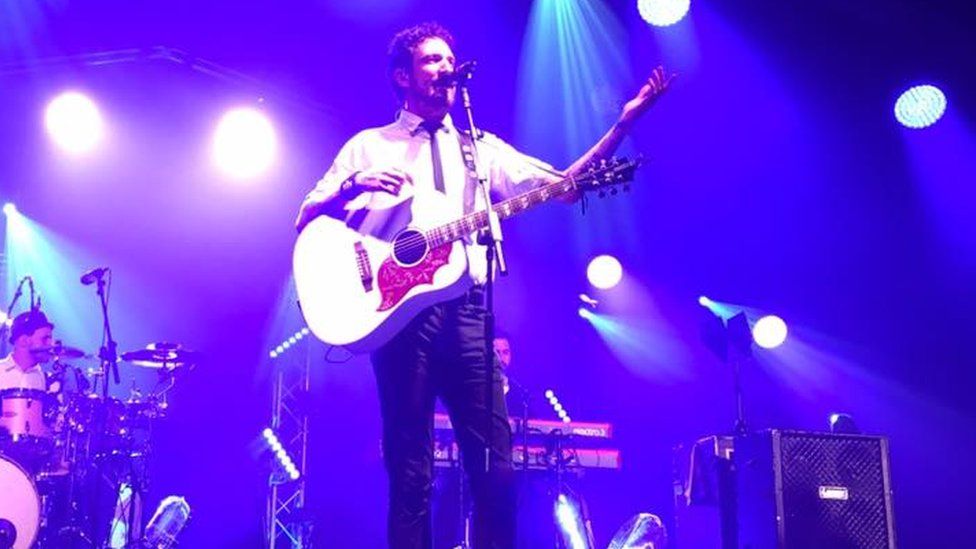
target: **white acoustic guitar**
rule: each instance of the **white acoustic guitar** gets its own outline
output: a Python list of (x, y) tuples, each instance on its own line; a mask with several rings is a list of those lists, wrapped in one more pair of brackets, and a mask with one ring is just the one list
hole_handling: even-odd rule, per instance
[[(461, 239), (487, 227), (487, 212), (478, 211), (436, 227), (409, 227), (399, 232), (389, 241), (354, 229), (347, 221), (324, 215), (317, 217), (305, 227), (296, 241), (293, 260), (294, 274), (300, 306), (310, 331), (326, 343), (344, 347), (353, 352), (368, 352), (388, 341), (420, 311), (432, 305), (461, 295), (471, 284), (466, 274), (467, 260)], [(505, 219), (551, 199), (581, 191), (601, 189), (630, 181), (640, 161), (615, 159), (593, 165), (581, 175), (550, 183), (492, 206), (500, 218)]]

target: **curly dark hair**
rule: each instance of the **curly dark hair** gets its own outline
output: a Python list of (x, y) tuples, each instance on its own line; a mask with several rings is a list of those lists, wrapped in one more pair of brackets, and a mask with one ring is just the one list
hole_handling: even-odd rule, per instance
[(413, 56), (413, 50), (420, 44), (430, 38), (440, 38), (454, 50), (454, 39), (451, 33), (439, 23), (431, 21), (419, 24), (399, 31), (391, 40), (388, 50), (388, 61), (387, 72), (390, 83), (398, 99), (403, 100), (403, 92), (397, 84), (394, 78), (394, 70), (403, 69), (409, 72), (412, 66)]

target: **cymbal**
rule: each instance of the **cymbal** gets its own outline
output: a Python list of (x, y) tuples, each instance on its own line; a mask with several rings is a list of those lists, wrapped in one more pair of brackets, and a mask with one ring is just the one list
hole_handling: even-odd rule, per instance
[(167, 368), (171, 369), (193, 364), (200, 359), (200, 353), (182, 348), (182, 344), (174, 343), (158, 342), (149, 344), (146, 348), (122, 353), (121, 359), (134, 365), (152, 368)]
[(31, 353), (36, 356), (42, 355), (46, 355), (52, 358), (65, 358), (72, 359), (85, 357), (86, 353), (79, 349), (64, 345), (59, 342), (55, 345), (31, 349)]

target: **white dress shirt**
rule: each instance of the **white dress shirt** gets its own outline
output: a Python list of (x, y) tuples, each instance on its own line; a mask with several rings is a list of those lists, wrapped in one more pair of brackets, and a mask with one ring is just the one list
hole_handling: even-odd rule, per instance
[(12, 388), (26, 388), (31, 389), (46, 390), (46, 379), (39, 363), (24, 371), (14, 360), (11, 354), (6, 357), (0, 361), (0, 390)]
[[(410, 175), (414, 186), (405, 185), (397, 197), (384, 192), (364, 193), (348, 203), (342, 213), (347, 223), (361, 232), (389, 241), (408, 225), (426, 230), (458, 219), (464, 214), (464, 198), (467, 185), (476, 183), (476, 177), (466, 177), (466, 167), (460, 146), (460, 135), (449, 115), (445, 118), (443, 127), (437, 131), (438, 146), (444, 177), (445, 193), (437, 192), (434, 183), (430, 136), (420, 125), (423, 119), (412, 113), (401, 110), (396, 120), (387, 126), (367, 129), (357, 134), (342, 147), (330, 168), (307, 197), (306, 201), (320, 199), (337, 193), (342, 183), (357, 172), (372, 169), (398, 169)], [(496, 136), (486, 133), (478, 142), (479, 160), (487, 176), (493, 200), (505, 199), (526, 192), (539, 185), (557, 179), (551, 166), (519, 152)], [(485, 248), (469, 238), (464, 240), (467, 254), (469, 275), (475, 283), (483, 283), (486, 277)], [(474, 210), (484, 210), (484, 203), (479, 192), (475, 196)]]

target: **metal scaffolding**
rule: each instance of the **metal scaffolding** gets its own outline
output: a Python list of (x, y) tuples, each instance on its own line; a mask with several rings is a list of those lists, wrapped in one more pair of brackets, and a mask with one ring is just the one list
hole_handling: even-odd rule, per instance
[(268, 545), (271, 549), (282, 548), (303, 548), (309, 546), (311, 523), (305, 511), (308, 437), (309, 422), (307, 405), (310, 386), (310, 370), (312, 338), (307, 336), (300, 342), (292, 343), (285, 353), (271, 356), (274, 369), (274, 389), (271, 427), (284, 449), (294, 462), (300, 476), (294, 480), (280, 465), (275, 456), (271, 456), (272, 471), (269, 476), (269, 489), (267, 505), (267, 529)]

